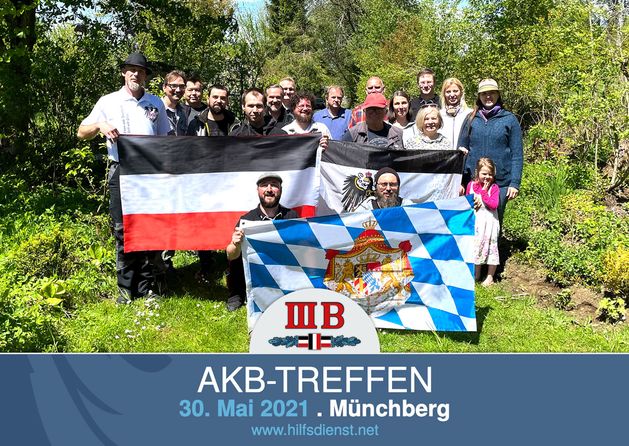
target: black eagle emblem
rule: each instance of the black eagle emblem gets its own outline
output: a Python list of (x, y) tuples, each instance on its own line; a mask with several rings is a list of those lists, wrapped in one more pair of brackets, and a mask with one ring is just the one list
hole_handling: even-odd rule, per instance
[(351, 175), (346, 177), (343, 185), (342, 196), (343, 212), (352, 212), (368, 197), (374, 194), (372, 173), (368, 172), (362, 173), (360, 172), (356, 175)]

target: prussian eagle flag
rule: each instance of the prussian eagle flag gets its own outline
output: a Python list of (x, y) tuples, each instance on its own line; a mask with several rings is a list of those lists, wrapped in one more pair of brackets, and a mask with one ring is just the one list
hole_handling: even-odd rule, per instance
[(459, 150), (384, 150), (364, 144), (334, 141), (330, 141), (328, 149), (321, 156), (321, 197), (316, 215), (328, 215), (332, 213), (353, 212), (359, 204), (373, 193), (373, 176), (381, 167), (390, 167), (396, 170), (400, 177), (399, 196), (415, 203), (433, 201), (458, 197), (464, 164), (464, 153)]
[(474, 220), (472, 195), (453, 199), (361, 212), (266, 222), (245, 227), (243, 257), (247, 287), (249, 325), (251, 329), (263, 311), (276, 300), (295, 290), (311, 288), (325, 288), (342, 293), (359, 304), (371, 317), (376, 327), (400, 329), (441, 331), (476, 331), (474, 288)]
[(200, 250), (223, 249), (227, 246), (240, 216), (259, 204), (256, 186), (257, 179), (264, 172), (278, 173), (283, 179), (282, 204), (296, 210), (300, 216), (313, 216), (317, 205), (320, 181), (317, 157), (319, 137), (310, 135), (270, 137), (185, 137), (121, 136), (118, 141), (120, 160), (120, 185), (124, 230), (124, 248), (126, 252), (145, 250)]

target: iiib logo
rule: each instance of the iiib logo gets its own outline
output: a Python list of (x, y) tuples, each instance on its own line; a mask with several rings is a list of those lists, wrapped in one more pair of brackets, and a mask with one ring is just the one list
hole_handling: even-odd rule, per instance
[(370, 318), (358, 304), (341, 294), (326, 289), (305, 289), (291, 293), (276, 301), (263, 312), (251, 333), (250, 353), (345, 353), (379, 353), (379, 341), (373, 323)]

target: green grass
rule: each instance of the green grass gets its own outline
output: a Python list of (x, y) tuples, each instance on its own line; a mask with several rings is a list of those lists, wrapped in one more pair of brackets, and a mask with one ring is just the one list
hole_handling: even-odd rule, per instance
[(586, 323), (575, 323), (568, 313), (553, 309), (542, 309), (536, 306), (534, 299), (515, 297), (504, 292), (499, 285), (488, 290), (477, 286), (476, 302), (478, 333), (456, 333), (408, 332), (385, 330), (380, 330), (381, 351), (385, 352), (625, 352), (629, 351), (629, 328), (626, 324), (617, 326), (605, 325), (594, 326)]
[[(65, 326), (64, 334), (67, 340), (65, 351), (73, 352), (248, 352), (248, 335), (245, 307), (230, 313), (224, 306), (225, 294), (218, 286), (215, 291), (202, 296), (189, 293), (156, 301), (138, 300), (127, 306), (117, 306), (110, 300), (84, 306)], [(629, 352), (629, 326), (596, 326), (574, 323), (568, 314), (558, 310), (538, 308), (532, 298), (521, 298), (506, 294), (499, 285), (490, 289), (478, 288), (476, 306), (479, 331), (475, 333), (440, 333), (391, 330), (379, 330), (381, 352)]]
[[(181, 251), (174, 257), (181, 281), (173, 288), (173, 296), (155, 301), (141, 299), (127, 306), (117, 306), (114, 302), (116, 290), (113, 248), (106, 217), (97, 214), (77, 212), (71, 215), (66, 209), (51, 208), (41, 213), (30, 211), (22, 213), (19, 203), (9, 209), (0, 207), (0, 214), (4, 217), (0, 223), (0, 350), (17, 351), (106, 352), (248, 352), (248, 332), (245, 307), (231, 313), (224, 308), (227, 295), (223, 273), (226, 267), (225, 254), (216, 256), (215, 276), (211, 285), (200, 285), (193, 275), (198, 271), (197, 257), (191, 253)], [(391, 330), (378, 330), (382, 352), (629, 352), (629, 325), (574, 323), (570, 313), (538, 307), (532, 297), (511, 296), (499, 285), (490, 289), (478, 288), (476, 298), (478, 333), (440, 333)], [(55, 280), (66, 289), (63, 305), (49, 306), (41, 295), (43, 279)]]

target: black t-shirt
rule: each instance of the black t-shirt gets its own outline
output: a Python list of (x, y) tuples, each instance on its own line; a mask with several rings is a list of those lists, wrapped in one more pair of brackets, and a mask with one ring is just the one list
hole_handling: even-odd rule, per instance
[(189, 112), (188, 116), (187, 125), (189, 126), (191, 122), (207, 108), (207, 104), (202, 104), (200, 108), (195, 108), (191, 106), (189, 106)]
[(440, 102), (440, 97), (435, 94), (432, 98), (428, 99), (424, 99), (420, 96), (412, 99), (410, 105), (411, 117), (411, 121), (415, 121), (417, 115), (420, 109), (429, 106), (435, 106), (439, 109), (441, 105)]
[(286, 135), (287, 133), (279, 127), (273, 126), (272, 127), (266, 126), (258, 128), (251, 126), (249, 122), (246, 121), (241, 123), (238, 127), (233, 128), (229, 134), (231, 136), (253, 136), (276, 135)]
[(209, 130), (209, 135), (214, 136), (228, 136), (229, 128), (233, 122), (232, 120), (231, 123), (228, 119), (224, 119), (219, 121), (207, 120), (207, 127)]
[(368, 143), (370, 145), (383, 148), (387, 148), (390, 143), (388, 139), (389, 130), (385, 126), (383, 129), (376, 131), (370, 130), (372, 129), (367, 129)]
[(241, 220), (251, 221), (255, 221), (280, 220), (287, 219), (300, 218), (296, 211), (285, 207), (281, 205), (279, 207), (279, 211), (274, 218), (270, 218), (265, 214), (261, 210), (259, 205), (240, 217), (237, 228), (240, 224)]
[[(367, 127), (367, 144), (381, 148), (386, 148), (391, 145), (391, 144), (388, 138), (390, 126), (385, 125), (382, 129), (376, 131), (372, 130)], [(355, 139), (349, 130), (343, 135), (342, 140), (351, 142)], [(361, 142), (361, 139), (357, 140)]]

